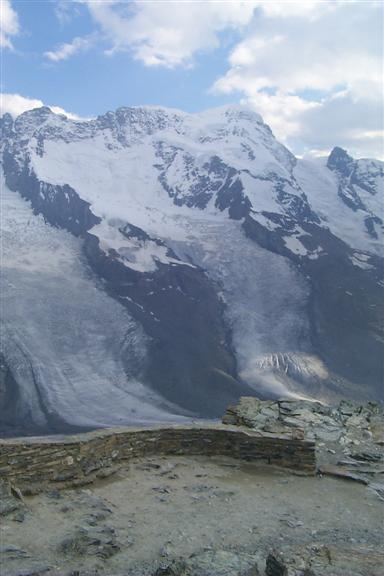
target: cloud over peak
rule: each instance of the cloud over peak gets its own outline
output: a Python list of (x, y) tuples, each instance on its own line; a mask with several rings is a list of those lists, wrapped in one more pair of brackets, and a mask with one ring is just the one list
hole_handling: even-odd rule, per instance
[[(309, 11), (309, 19), (303, 14), (294, 18), (294, 12), (280, 11), (279, 4), (272, 3), (252, 24), (243, 38), (233, 49), (228, 59), (229, 67), (226, 73), (214, 82), (213, 90), (219, 93), (238, 94), (257, 109), (274, 130), (277, 136), (296, 148), (301, 139), (301, 147), (327, 148), (336, 143), (348, 147), (359, 155), (365, 147), (373, 152), (376, 144), (376, 155), (382, 155), (377, 129), (383, 126), (380, 106), (383, 83), (381, 42), (382, 26), (382, 7), (376, 3), (311, 3), (313, 11)], [(374, 138), (366, 136), (376, 129)], [(359, 142), (355, 137), (356, 133), (360, 134)]]
[[(44, 106), (48, 106), (42, 101), (43, 100), (25, 97), (19, 94), (0, 93), (0, 115), (8, 113), (14, 118), (27, 111)], [(82, 120), (82, 118), (75, 114), (65, 111), (62, 107), (49, 105), (48, 107), (56, 114), (63, 114), (68, 118), (74, 120)]]

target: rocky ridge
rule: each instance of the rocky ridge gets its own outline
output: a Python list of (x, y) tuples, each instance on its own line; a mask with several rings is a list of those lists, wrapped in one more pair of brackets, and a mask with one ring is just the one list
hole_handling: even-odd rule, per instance
[(263, 401), (251, 396), (251, 398), (241, 398), (236, 406), (228, 408), (223, 418), (224, 423), (243, 426), (256, 430), (284, 434), (291, 434), (293, 429), (304, 438), (314, 440), (316, 444), (317, 469), (319, 474), (326, 474), (359, 482), (366, 485), (384, 501), (384, 410), (382, 405), (375, 403), (359, 404), (344, 400), (334, 407), (320, 403), (301, 400), (293, 400)]

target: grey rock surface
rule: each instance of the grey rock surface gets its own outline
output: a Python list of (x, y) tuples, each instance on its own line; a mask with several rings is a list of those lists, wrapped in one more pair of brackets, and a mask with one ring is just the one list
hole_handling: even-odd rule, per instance
[(298, 435), (316, 441), (316, 454), (318, 473), (331, 475), (349, 480), (353, 480), (369, 486), (379, 498), (383, 497), (382, 481), (384, 470), (384, 409), (381, 404), (370, 402), (362, 404), (344, 400), (333, 406), (307, 400), (290, 400), (264, 401), (253, 397), (241, 398), (236, 406), (229, 408), (223, 418), (223, 423), (240, 425), (256, 430)]
[(207, 550), (193, 554), (185, 560), (177, 560), (168, 565), (157, 569), (154, 576), (261, 576), (257, 564), (257, 556), (244, 553), (237, 553), (224, 550)]

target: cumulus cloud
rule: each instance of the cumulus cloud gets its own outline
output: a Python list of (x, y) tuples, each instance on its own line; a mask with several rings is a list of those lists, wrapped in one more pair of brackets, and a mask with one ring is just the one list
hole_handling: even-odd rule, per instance
[(343, 91), (335, 96), (324, 99), (318, 107), (305, 111), (300, 118), (300, 131), (292, 141), (292, 146), (299, 146), (300, 142), (305, 144), (305, 148), (310, 151), (317, 148), (329, 150), (336, 144), (348, 149), (356, 157), (375, 157), (384, 160), (384, 147), (383, 112), (381, 100), (367, 102), (364, 98), (355, 98), (351, 92)]
[(109, 44), (108, 54), (129, 49), (134, 58), (142, 62), (147, 66), (161, 66), (172, 68), (179, 66), (190, 66), (195, 54), (216, 48), (220, 45), (219, 32), (229, 28), (238, 29), (250, 22), (255, 8), (259, 3), (236, 1), (223, 3), (210, 0), (204, 2), (134, 2), (130, 3), (114, 2), (97, 2), (87, 1), (88, 8), (94, 20), (101, 28)]
[[(102, 31), (107, 45), (106, 53), (110, 55), (120, 51), (128, 51), (146, 66), (161, 66), (171, 68), (178, 66), (189, 66), (193, 64), (193, 57), (197, 54), (217, 48), (220, 44), (220, 33), (227, 29), (240, 30), (251, 22), (256, 9), (261, 10), (270, 17), (293, 17), (315, 19), (320, 11), (325, 9), (318, 0), (306, 0), (306, 2), (294, 2), (263, 0), (227, 1), (207, 0), (201, 3), (193, 0), (162, 2), (143, 2), (139, 0), (129, 2), (112, 0), (106, 2), (90, 0), (78, 0), (70, 4), (60, 0), (55, 7), (57, 17), (62, 24), (68, 22), (76, 9), (76, 5), (86, 5), (98, 29)], [(64, 45), (57, 50), (47, 53), (48, 58), (55, 60), (67, 58), (75, 54), (82, 46), (80, 37), (72, 42)]]
[(315, 20), (326, 11), (333, 10), (334, 6), (333, 2), (321, 0), (288, 0), (262, 0), (257, 4), (268, 17), (279, 17), (290, 18), (295, 17)]
[(68, 59), (76, 53), (88, 50), (93, 45), (94, 41), (94, 37), (90, 36), (85, 37), (76, 37), (69, 43), (64, 43), (59, 46), (54, 50), (45, 52), (45, 56), (51, 61), (56, 62)]
[[(0, 95), (0, 115), (7, 113), (11, 114), (12, 117), (15, 118), (24, 112), (32, 109), (47, 106), (39, 99), (28, 98), (18, 94), (2, 93)], [(62, 108), (58, 106), (48, 106), (55, 114), (62, 114), (71, 119), (76, 120), (81, 120), (82, 118), (72, 113), (66, 111)]]
[(11, 37), (17, 35), (19, 32), (19, 23), (17, 14), (13, 8), (12, 8), (10, 0), (1, 0), (0, 5), (0, 46), (3, 48), (12, 48)]
[(346, 147), (353, 153), (358, 155), (369, 153), (382, 156), (383, 122), (381, 104), (383, 83), (381, 42), (382, 32), (382, 6), (378, 3), (325, 3), (311, 2), (306, 13), (297, 14), (287, 9), (290, 4), (275, 3), (265, 4), (245, 36), (234, 48), (229, 57), (229, 69), (213, 86), (214, 92), (239, 94), (260, 112), (279, 138), (290, 144), (297, 150), (328, 150), (337, 144)]

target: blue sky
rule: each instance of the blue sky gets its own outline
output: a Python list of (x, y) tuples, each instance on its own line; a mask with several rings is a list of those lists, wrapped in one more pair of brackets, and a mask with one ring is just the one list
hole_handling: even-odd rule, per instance
[(86, 6), (79, 5), (69, 21), (60, 22), (55, 11), (55, 3), (33, 1), (21, 2), (16, 0), (12, 4), (17, 11), (21, 28), (24, 32), (14, 41), (15, 50), (4, 51), (3, 92), (22, 94), (56, 104), (81, 116), (97, 115), (120, 106), (154, 104), (184, 109), (191, 112), (238, 100), (233, 95), (215, 94), (209, 93), (209, 87), (215, 79), (226, 72), (226, 53), (234, 43), (236, 35), (225, 38), (223, 45), (196, 58), (196, 65), (171, 68), (163, 67), (147, 67), (123, 51), (110, 56), (105, 55), (106, 44), (100, 38), (99, 45), (92, 50), (80, 52), (74, 57), (54, 63), (42, 55), (47, 52), (74, 38), (93, 34), (93, 24)]
[(323, 155), (335, 145), (343, 146), (356, 156), (383, 156), (383, 128), (381, 96), (383, 86), (382, 65), (382, 26), (383, 6), (381, 2), (347, 2), (306, 0), (301, 2), (258, 1), (234, 2), (209, 0), (201, 1), (64, 1), (1, 0), (2, 109), (15, 115), (42, 103), (82, 117), (91, 117), (122, 106), (150, 104), (180, 108), (191, 112), (228, 103), (244, 102), (259, 111), (279, 138), (298, 154)]

